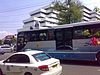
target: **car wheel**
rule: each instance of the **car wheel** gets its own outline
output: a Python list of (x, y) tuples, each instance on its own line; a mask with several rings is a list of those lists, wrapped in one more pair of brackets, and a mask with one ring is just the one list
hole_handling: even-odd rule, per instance
[(99, 51), (96, 55), (97, 61), (100, 65), (100, 53)]
[(23, 75), (33, 75), (29, 72), (28, 72)]
[(3, 75), (1, 68), (0, 70), (0, 75)]

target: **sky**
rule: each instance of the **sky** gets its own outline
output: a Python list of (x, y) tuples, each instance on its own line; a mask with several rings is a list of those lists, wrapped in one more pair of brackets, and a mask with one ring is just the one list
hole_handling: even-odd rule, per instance
[(80, 0), (84, 5), (93, 10), (94, 8), (95, 7), (99, 7), (100, 9), (100, 0)]
[[(30, 17), (29, 13), (35, 10), (45, 6), (49, 4), (53, 1), (55, 0), (0, 0), (0, 39), (4, 37), (5, 35), (12, 34), (17, 34), (17, 29), (19, 29), (23, 27), (23, 20), (28, 19)], [(100, 8), (100, 0), (80, 0), (82, 3), (83, 4), (90, 8), (91, 9), (92, 9), (96, 6)]]

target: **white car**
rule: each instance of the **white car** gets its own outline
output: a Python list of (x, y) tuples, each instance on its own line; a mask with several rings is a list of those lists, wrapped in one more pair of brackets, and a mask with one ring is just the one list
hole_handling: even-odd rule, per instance
[(4, 55), (2, 54), (6, 53), (1, 49), (0, 50), (0, 54)]
[(21, 52), (15, 53), (6, 59), (1, 61), (0, 62), (0, 75), (60, 75), (62, 71), (62, 66), (60, 65), (60, 61), (57, 59), (51, 57), (47, 54), (42, 51), (28, 51), (24, 52)]
[(7, 52), (12, 52), (13, 50), (13, 49), (10, 45), (4, 44), (6, 45), (2, 45), (0, 46), (0, 50), (1, 50), (6, 53)]

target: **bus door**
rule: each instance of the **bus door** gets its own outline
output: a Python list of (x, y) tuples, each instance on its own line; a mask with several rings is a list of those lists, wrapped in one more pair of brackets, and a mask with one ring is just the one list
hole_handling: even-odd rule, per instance
[(22, 37), (19, 38), (18, 36), (17, 43), (17, 51), (21, 51), (24, 47), (25, 46), (24, 42), (24, 38)]
[(18, 33), (17, 38), (17, 51), (19, 51), (23, 50), (26, 44), (27, 44), (27, 40), (28, 42), (30, 38), (29, 39), (30, 33), (20, 32), (22, 33)]
[(68, 29), (62, 28), (64, 29), (56, 29), (55, 33), (56, 37), (55, 36), (56, 42), (56, 49), (59, 50), (72, 50), (72, 32), (70, 28)]

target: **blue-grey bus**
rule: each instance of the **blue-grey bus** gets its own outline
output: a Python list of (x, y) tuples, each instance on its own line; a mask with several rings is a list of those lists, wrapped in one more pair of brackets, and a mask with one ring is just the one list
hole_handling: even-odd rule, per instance
[[(17, 52), (22, 51), (26, 49), (41, 50), (42, 50), (48, 53), (53, 57), (61, 59), (72, 60), (86, 60), (91, 61), (98, 60), (96, 61), (100, 62), (100, 41), (99, 43), (100, 39), (100, 21), (95, 21), (93, 22), (83, 22), (68, 24), (62, 25), (51, 27), (45, 28), (45, 27), (41, 29), (31, 29), (18, 32), (17, 37)], [(91, 38), (95, 37), (95, 39), (94, 40)]]

